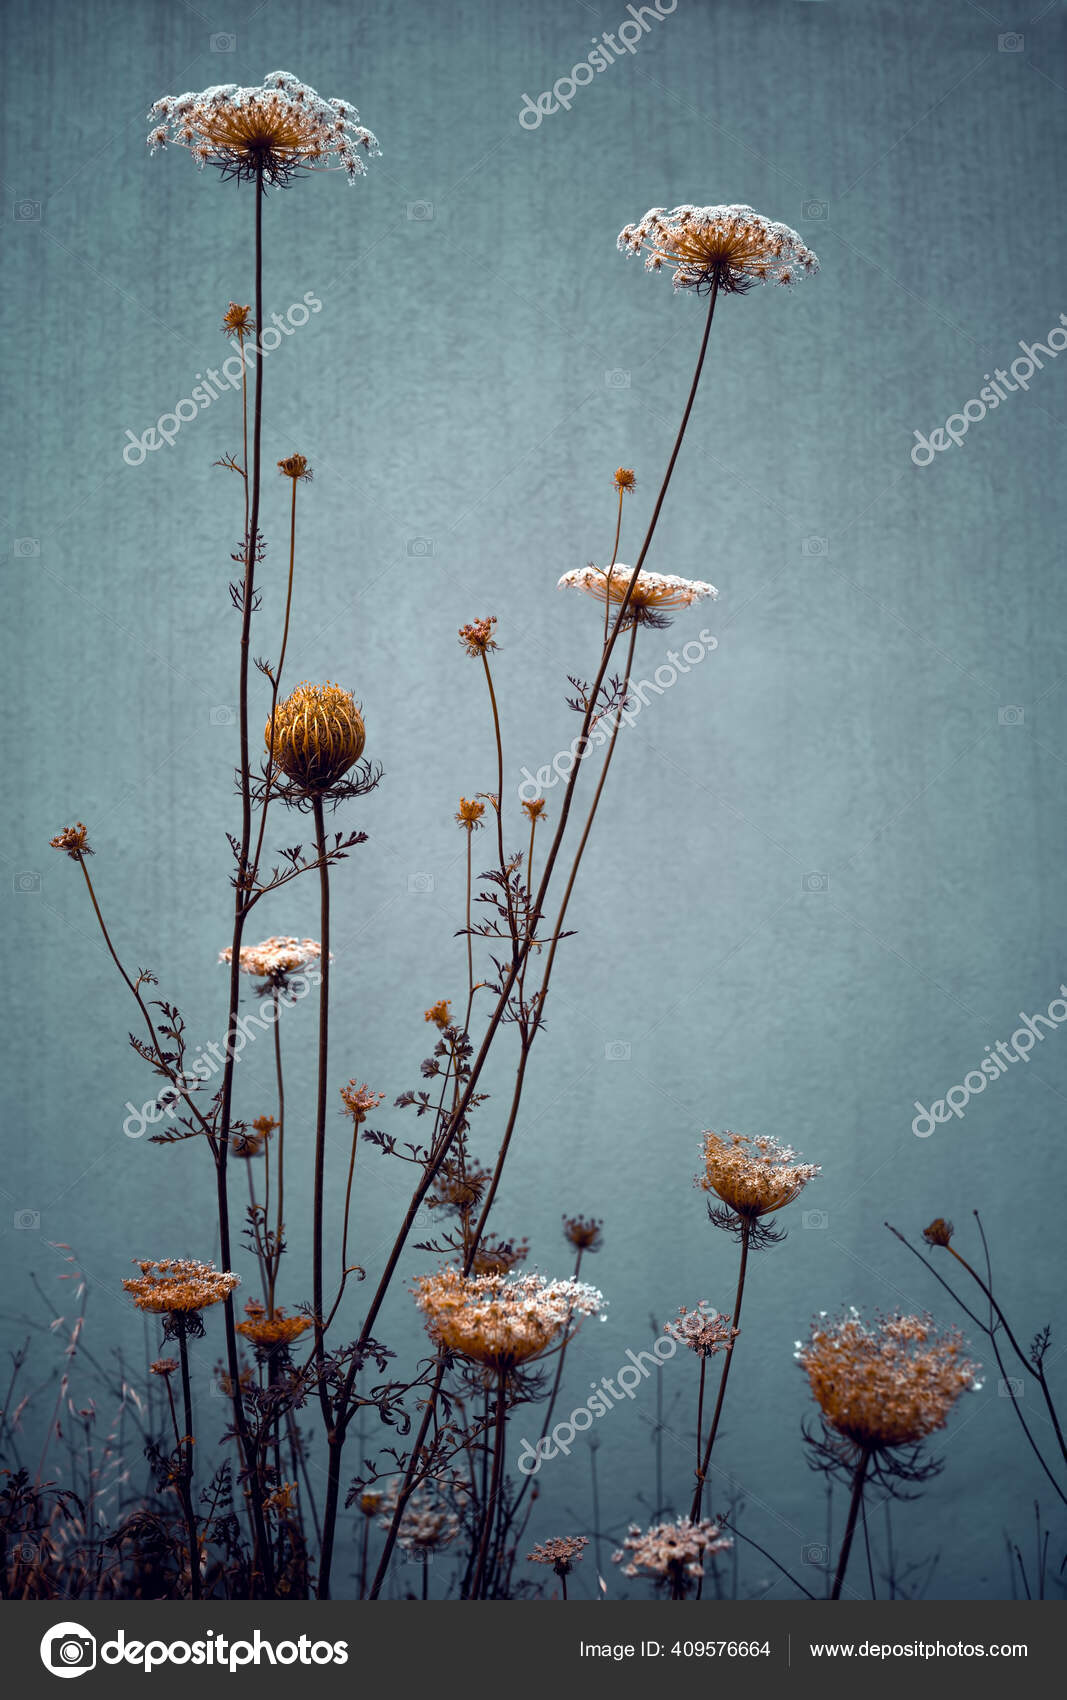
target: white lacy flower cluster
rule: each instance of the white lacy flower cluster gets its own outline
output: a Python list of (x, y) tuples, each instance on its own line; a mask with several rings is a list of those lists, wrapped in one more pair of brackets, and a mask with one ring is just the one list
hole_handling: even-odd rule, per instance
[(624, 227), (616, 243), (621, 251), (634, 255), (644, 252), (646, 270), (655, 271), (672, 264), (674, 288), (707, 288), (715, 281), (724, 291), (738, 293), (763, 282), (790, 286), (820, 270), (817, 258), (790, 226), (770, 220), (747, 205), (698, 206), (686, 204), (671, 209), (651, 208), (639, 222)]
[[(290, 936), (273, 936), (257, 944), (240, 947), (240, 971), (256, 977), (272, 979), (301, 971), (321, 958), (321, 943), (310, 938), (300, 939)], [(229, 963), (232, 959), (232, 947), (227, 947), (219, 953), (219, 963)]]
[[(277, 171), (331, 167), (343, 169), (351, 182), (366, 172), (366, 159), (381, 156), (376, 136), (360, 124), (358, 110), (348, 101), (325, 99), (286, 70), (269, 73), (262, 86), (216, 85), (202, 91), (164, 97), (153, 104), (149, 116), (154, 123), (147, 140), (152, 153), (173, 142), (189, 149), (199, 166), (211, 163), (224, 164), (243, 154), (252, 162), (257, 151), (273, 160)], [(268, 180), (277, 173), (268, 169)]]

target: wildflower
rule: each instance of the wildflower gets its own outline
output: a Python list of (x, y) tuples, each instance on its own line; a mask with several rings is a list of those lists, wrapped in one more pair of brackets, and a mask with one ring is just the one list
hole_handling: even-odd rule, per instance
[(461, 798), (459, 810), (455, 816), (455, 820), (461, 827), (469, 832), (480, 829), (485, 809), (484, 803)]
[(621, 493), (633, 491), (636, 487), (636, 473), (631, 469), (621, 467), (616, 470), (613, 480), (616, 490)]
[(451, 1267), (417, 1279), (413, 1291), (433, 1342), (458, 1355), (491, 1367), (502, 1374), (543, 1356), (551, 1347), (561, 1342), (577, 1319), (603, 1312), (604, 1296), (589, 1284), (568, 1280), (550, 1280), (540, 1274), (465, 1276)]
[(281, 475), (293, 479), (294, 485), (298, 481), (311, 482), (313, 477), (312, 469), (308, 465), (306, 457), (297, 453), (277, 462)]
[(475, 658), (497, 648), (493, 635), (497, 620), (494, 615), (468, 624), (459, 628), (459, 638), (468, 656)]
[(161, 1261), (133, 1260), (142, 1271), (140, 1277), (123, 1279), (123, 1287), (132, 1294), (137, 1308), (156, 1314), (172, 1314), (193, 1313), (222, 1302), (239, 1284), (239, 1277), (235, 1273), (218, 1271), (212, 1263), (193, 1260), (167, 1259)]
[(600, 1250), (603, 1242), (602, 1229), (602, 1221), (595, 1219), (587, 1219), (582, 1215), (569, 1218), (564, 1214), (563, 1221), (565, 1237), (575, 1248), (585, 1253), (594, 1253)]
[[(438, 1500), (432, 1498), (425, 1489), (419, 1488), (413, 1493), (406, 1504), (397, 1535), (398, 1542), (404, 1550), (425, 1556), (450, 1544), (461, 1531), (458, 1517)], [(381, 1519), (381, 1527), (390, 1530), (399, 1496), (397, 1489), (393, 1488), (382, 1497), (384, 1513)]]
[(326, 100), (286, 71), (271, 72), (261, 87), (217, 85), (200, 92), (165, 97), (154, 103), (149, 116), (154, 122), (147, 140), (152, 154), (173, 142), (189, 149), (198, 165), (215, 164), (226, 178), (283, 185), (297, 172), (317, 168), (344, 169), (351, 183), (366, 172), (366, 158), (381, 156), (375, 135), (360, 125), (358, 112), (351, 104), (334, 99)]
[(572, 1536), (570, 1537), (556, 1537), (535, 1545), (534, 1550), (526, 1556), (528, 1562), (551, 1565), (559, 1577), (569, 1574), (575, 1564), (580, 1562), (589, 1543), (589, 1538), (585, 1536)]
[(506, 1241), (488, 1234), (478, 1245), (471, 1262), (471, 1273), (476, 1276), (489, 1275), (504, 1275), (527, 1259), (529, 1247), (528, 1240)]
[[(793, 1149), (765, 1136), (748, 1136), (726, 1132), (721, 1136), (708, 1131), (703, 1134), (705, 1173), (696, 1178), (696, 1185), (717, 1195), (731, 1215), (753, 1224), (762, 1216), (775, 1212), (794, 1200), (820, 1170), (818, 1166), (794, 1161), (797, 1155)], [(723, 1218), (715, 1216), (720, 1225), (728, 1225)]]
[(472, 1166), (449, 1159), (443, 1164), (435, 1180), (433, 1195), (429, 1202), (429, 1207), (440, 1207), (453, 1208), (460, 1214), (468, 1213), (479, 1204), (491, 1177), (490, 1171), (477, 1165)]
[(151, 1374), (164, 1378), (168, 1378), (178, 1370), (179, 1366), (178, 1360), (167, 1357), (152, 1361), (149, 1366)]
[(730, 1347), (741, 1331), (730, 1327), (730, 1316), (708, 1309), (708, 1301), (702, 1299), (691, 1313), (685, 1306), (680, 1307), (677, 1321), (665, 1324), (665, 1332), (680, 1344), (687, 1346), (704, 1359)]
[(343, 776), (361, 756), (365, 742), (364, 721), (351, 693), (329, 682), (322, 685), (302, 683), (277, 708), (265, 727), (265, 739), (277, 766), (306, 793), (323, 794)]
[(532, 824), (545, 818), (544, 812), (546, 807), (546, 800), (542, 797), (529, 800), (523, 800), (521, 806)]
[(835, 1320), (815, 1319), (808, 1343), (798, 1343), (795, 1355), (806, 1375), (827, 1426), (867, 1454), (915, 1446), (926, 1436), (944, 1427), (954, 1404), (963, 1392), (976, 1389), (977, 1366), (965, 1357), (966, 1343), (958, 1330), (939, 1332), (929, 1316), (894, 1313), (865, 1322), (854, 1307)]
[[(321, 959), (321, 944), (310, 938), (298, 939), (292, 936), (273, 936), (254, 945), (242, 946), (239, 955), (239, 971), (267, 982), (265, 990), (286, 988), (290, 975), (302, 972)], [(232, 948), (227, 946), (219, 954), (219, 963), (230, 963), (232, 959)]]
[(762, 282), (790, 285), (819, 270), (818, 260), (791, 227), (769, 220), (746, 205), (706, 206), (681, 205), (673, 209), (653, 208), (637, 223), (625, 226), (616, 243), (620, 250), (636, 256), (644, 251), (646, 270), (657, 271), (666, 263), (674, 267), (674, 289), (690, 288), (702, 292), (744, 293)]
[(262, 1350), (268, 1350), (281, 1346), (289, 1346), (312, 1326), (310, 1319), (288, 1316), (282, 1307), (277, 1307), (268, 1315), (264, 1306), (255, 1300), (249, 1300), (245, 1307), (246, 1319), (236, 1325), (236, 1331)]
[(235, 1156), (249, 1160), (261, 1154), (268, 1138), (280, 1124), (271, 1116), (260, 1116), (254, 1120), (250, 1127), (238, 1123), (231, 1135), (230, 1148)]
[(949, 1247), (954, 1231), (953, 1223), (937, 1217), (924, 1231), (923, 1236), (926, 1242), (932, 1246)]
[(255, 321), (251, 318), (251, 305), (241, 305), (231, 302), (224, 317), (222, 327), (225, 334), (231, 338), (235, 337), (240, 341), (255, 328)]
[(78, 822), (73, 826), (67, 827), (49, 841), (52, 848), (63, 851), (76, 860), (83, 856), (94, 854), (87, 842), (87, 828), (84, 823)]
[(634, 1578), (644, 1573), (672, 1584), (677, 1598), (683, 1595), (686, 1578), (701, 1578), (704, 1574), (703, 1561), (706, 1555), (729, 1549), (733, 1544), (731, 1538), (723, 1535), (719, 1525), (711, 1519), (695, 1522), (680, 1516), (676, 1521), (653, 1525), (644, 1533), (637, 1524), (631, 1525), (620, 1550), (613, 1554), (613, 1563), (624, 1563), (623, 1574)]
[[(670, 623), (664, 616), (708, 597), (717, 598), (719, 591), (710, 583), (642, 570), (639, 574), (627, 607), (623, 630), (636, 623), (662, 628)], [(560, 578), (557, 588), (575, 588), (616, 609), (623, 603), (633, 572), (632, 567), (618, 563), (606, 571), (591, 563), (586, 567), (570, 571)]]
[(263, 1501), (265, 1510), (271, 1510), (280, 1515), (284, 1515), (294, 1510), (296, 1505), (297, 1487), (296, 1482), (284, 1482), (272, 1491)]
[(426, 1022), (431, 1022), (443, 1031), (452, 1021), (450, 1000), (440, 999), (425, 1011), (424, 1018)]
[(360, 1085), (353, 1078), (346, 1087), (339, 1088), (344, 1106), (344, 1113), (350, 1116), (357, 1128), (365, 1122), (368, 1116), (384, 1098), (384, 1093), (375, 1093), (366, 1085)]
[(382, 1507), (384, 1495), (372, 1491), (368, 1491), (361, 1494), (359, 1498), (359, 1507), (363, 1514), (368, 1517), (376, 1515)]

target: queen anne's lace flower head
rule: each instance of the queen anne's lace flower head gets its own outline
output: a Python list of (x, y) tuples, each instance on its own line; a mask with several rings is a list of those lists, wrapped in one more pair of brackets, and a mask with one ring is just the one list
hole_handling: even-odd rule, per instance
[(132, 1294), (136, 1308), (157, 1314), (172, 1315), (198, 1312), (225, 1300), (239, 1283), (239, 1277), (235, 1273), (219, 1271), (211, 1263), (184, 1259), (167, 1259), (159, 1261), (136, 1260), (141, 1271), (140, 1277), (123, 1279), (123, 1287)]
[(795, 1356), (806, 1374), (827, 1425), (847, 1440), (871, 1453), (916, 1445), (930, 1434), (945, 1427), (953, 1405), (965, 1391), (977, 1391), (978, 1366), (966, 1357), (966, 1342), (958, 1330), (939, 1331), (929, 1315), (878, 1314), (868, 1323), (853, 1306), (839, 1318), (816, 1317), (808, 1343), (797, 1341)]
[(666, 1324), (664, 1332), (680, 1344), (687, 1346), (703, 1359), (730, 1347), (740, 1331), (730, 1326), (730, 1317), (711, 1308), (707, 1300), (700, 1300), (692, 1312), (684, 1306), (680, 1307), (677, 1320)]
[[(282, 981), (289, 975), (301, 972), (321, 958), (321, 944), (310, 938), (298, 939), (293, 936), (273, 936), (257, 944), (241, 947), (239, 955), (240, 972), (270, 981)], [(232, 959), (232, 947), (227, 946), (219, 954), (219, 963), (230, 963)]]
[[(643, 570), (639, 574), (626, 608), (623, 629), (635, 624), (663, 627), (670, 623), (666, 616), (705, 598), (717, 598), (718, 590), (711, 583)], [(585, 567), (570, 571), (559, 579), (557, 588), (575, 588), (615, 609), (624, 602), (634, 569), (619, 562), (605, 570), (591, 563)]]
[(655, 1525), (643, 1532), (638, 1525), (631, 1525), (619, 1551), (613, 1553), (613, 1563), (624, 1563), (624, 1574), (633, 1578), (645, 1573), (662, 1581), (671, 1580), (677, 1583), (684, 1577), (700, 1578), (704, 1574), (703, 1563), (705, 1555), (729, 1549), (732, 1545), (731, 1537), (723, 1535), (719, 1525), (712, 1518), (694, 1524), (688, 1517), (680, 1517), (675, 1521)]
[(503, 1372), (541, 1357), (584, 1317), (603, 1314), (606, 1301), (599, 1291), (588, 1284), (570, 1279), (550, 1280), (539, 1274), (465, 1276), (451, 1267), (417, 1279), (413, 1290), (432, 1339), (452, 1352)]
[(817, 1165), (797, 1162), (795, 1150), (767, 1136), (749, 1136), (727, 1132), (721, 1135), (708, 1131), (703, 1134), (704, 1173), (695, 1179), (699, 1187), (715, 1193), (735, 1216), (753, 1221), (788, 1205), (820, 1171)]
[(657, 271), (672, 266), (675, 290), (687, 288), (703, 292), (743, 293), (763, 282), (789, 286), (819, 271), (818, 259), (790, 226), (769, 220), (746, 205), (705, 206), (681, 205), (672, 209), (651, 208), (638, 223), (626, 226), (618, 237), (618, 249), (633, 255), (644, 253), (646, 270)]
[(299, 170), (342, 168), (351, 183), (366, 172), (366, 159), (381, 155), (377, 138), (359, 123), (359, 114), (351, 103), (335, 99), (326, 100), (287, 71), (268, 74), (262, 86), (215, 85), (203, 91), (163, 97), (151, 107), (148, 143), (153, 153), (172, 142), (189, 149), (198, 165), (217, 165), (225, 177), (283, 185)]

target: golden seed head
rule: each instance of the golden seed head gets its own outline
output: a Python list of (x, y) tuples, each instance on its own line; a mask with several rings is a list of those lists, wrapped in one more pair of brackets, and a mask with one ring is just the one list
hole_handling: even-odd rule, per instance
[(953, 1224), (942, 1218), (936, 1218), (924, 1231), (923, 1237), (930, 1246), (949, 1247), (954, 1230)]
[(564, 1215), (563, 1220), (565, 1237), (575, 1248), (587, 1253), (594, 1253), (600, 1250), (603, 1242), (602, 1229), (602, 1221), (578, 1215), (570, 1218)]
[(66, 853), (74, 859), (94, 853), (87, 843), (87, 828), (84, 823), (78, 822), (73, 826), (67, 827), (50, 840), (51, 847)]
[(636, 487), (636, 476), (634, 470), (621, 467), (615, 471), (613, 482), (617, 492), (632, 492)]
[(123, 1287), (132, 1294), (137, 1308), (156, 1314), (185, 1314), (199, 1311), (224, 1301), (240, 1282), (236, 1273), (218, 1271), (212, 1263), (180, 1259), (134, 1260), (142, 1272), (140, 1277), (123, 1279)]
[(538, 1358), (564, 1338), (582, 1317), (603, 1312), (603, 1295), (585, 1283), (568, 1280), (550, 1281), (538, 1274), (465, 1276), (452, 1267), (417, 1279), (413, 1290), (431, 1339), (448, 1350), (503, 1373)]
[(820, 1171), (817, 1165), (796, 1162), (796, 1151), (766, 1136), (748, 1136), (726, 1132), (721, 1136), (709, 1131), (703, 1135), (704, 1174), (697, 1177), (696, 1184), (704, 1190), (714, 1192), (736, 1216), (754, 1221), (789, 1204)]
[(347, 1086), (340, 1088), (340, 1093), (344, 1106), (344, 1113), (350, 1117), (357, 1128), (362, 1124), (384, 1098), (384, 1093), (375, 1093), (365, 1084), (360, 1085), (352, 1079)]
[(277, 462), (281, 475), (288, 477), (295, 482), (300, 481), (311, 482), (313, 474), (305, 456), (299, 454), (295, 454)]
[(424, 1018), (426, 1022), (432, 1022), (442, 1031), (452, 1023), (450, 1000), (440, 999), (425, 1011)]
[(222, 328), (225, 334), (231, 338), (236, 337), (240, 343), (255, 327), (255, 321), (251, 317), (251, 305), (241, 305), (231, 302), (223, 319)]
[(310, 1329), (312, 1325), (307, 1317), (289, 1317), (283, 1308), (277, 1307), (269, 1316), (264, 1306), (257, 1301), (251, 1300), (245, 1305), (246, 1319), (236, 1325), (236, 1331), (255, 1345), (263, 1349), (289, 1345)]
[(545, 818), (546, 800), (542, 797), (530, 800), (524, 800), (521, 805), (523, 810), (532, 823)]
[(265, 740), (276, 765), (307, 793), (321, 794), (341, 779), (361, 756), (365, 742), (364, 721), (351, 693), (328, 681), (324, 684), (301, 683), (278, 707), (265, 729)]
[(461, 627), (458, 635), (467, 655), (473, 658), (484, 655), (498, 647), (493, 637), (493, 632), (498, 620), (494, 615), (473, 622)]
[(939, 1332), (930, 1316), (893, 1313), (865, 1322), (853, 1306), (841, 1318), (816, 1318), (808, 1343), (798, 1342), (795, 1356), (808, 1377), (810, 1387), (827, 1424), (852, 1443), (870, 1452), (915, 1445), (929, 1434), (944, 1427), (955, 1403), (964, 1391), (975, 1390), (979, 1366), (965, 1358), (966, 1342), (957, 1329)]
[(480, 828), (485, 810), (485, 804), (475, 800), (469, 800), (461, 798), (460, 807), (454, 818), (461, 827), (470, 832)]
[(175, 1373), (179, 1367), (178, 1360), (171, 1358), (162, 1358), (151, 1362), (149, 1367), (152, 1374), (163, 1378), (167, 1378)]

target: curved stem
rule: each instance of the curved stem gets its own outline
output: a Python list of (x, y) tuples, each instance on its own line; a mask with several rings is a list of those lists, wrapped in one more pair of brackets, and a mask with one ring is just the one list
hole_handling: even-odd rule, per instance
[(840, 1598), (857, 1521), (862, 1502), (865, 1478), (870, 1456), (869, 1452), (863, 1451), (854, 1473), (848, 1517), (839, 1555), (836, 1573), (830, 1598), (835, 1601)]
[[(728, 1342), (710, 1429), (697, 1479), (697, 1484), (690, 1515), (691, 1521), (696, 1522), (701, 1518), (703, 1492), (723, 1407), (729, 1375), (737, 1342), (735, 1337)], [(733, 1312), (730, 1319), (731, 1328), (736, 1330), (739, 1326), (747, 1266), (751, 1226), (747, 1219), (742, 1219), (740, 1267)]]

